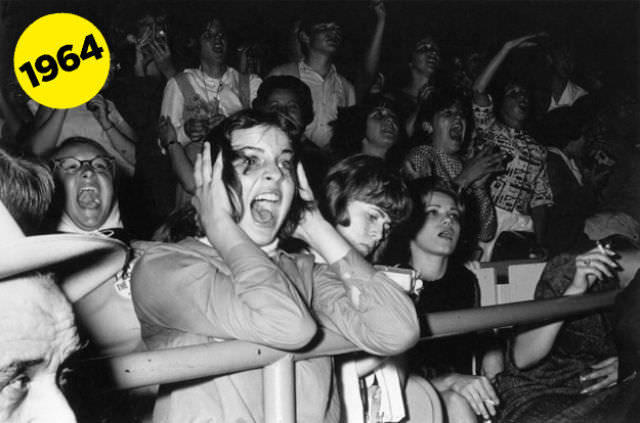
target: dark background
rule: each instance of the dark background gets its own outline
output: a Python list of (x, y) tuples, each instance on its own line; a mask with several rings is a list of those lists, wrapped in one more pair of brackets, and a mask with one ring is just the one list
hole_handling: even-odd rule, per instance
[[(392, 73), (407, 64), (407, 51), (422, 34), (433, 34), (440, 40), (445, 61), (473, 49), (479, 49), (492, 54), (508, 39), (534, 32), (547, 31), (555, 37), (568, 38), (575, 43), (578, 54), (578, 71), (586, 66), (599, 68), (609, 80), (623, 79), (637, 87), (640, 15), (640, 1), (574, 1), (566, 0), (544, 1), (422, 1), (386, 0), (387, 24), (382, 61), (384, 70)], [(149, 2), (155, 7), (162, 6), (169, 14), (171, 35), (174, 41), (190, 32), (199, 18), (206, 16), (221, 16), (229, 29), (231, 41), (258, 40), (270, 46), (269, 67), (283, 61), (286, 35), (291, 23), (304, 12), (332, 14), (344, 28), (345, 44), (338, 62), (343, 73), (350, 74), (354, 64), (361, 60), (363, 47), (373, 27), (375, 17), (367, 1), (358, 0), (336, 1), (301, 0), (297, 1), (211, 1), (176, 0)], [(47, 13), (65, 11), (76, 13), (90, 19), (109, 37), (114, 26), (130, 27), (136, 11), (146, 3), (135, 0), (90, 1), (65, 0), (48, 1), (0, 0), (6, 31), (3, 41), (9, 58), (18, 36), (30, 22)]]

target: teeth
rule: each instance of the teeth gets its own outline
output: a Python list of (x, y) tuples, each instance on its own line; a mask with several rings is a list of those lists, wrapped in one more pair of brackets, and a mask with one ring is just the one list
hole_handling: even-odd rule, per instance
[(280, 197), (278, 194), (274, 193), (264, 193), (266, 194), (261, 194), (256, 197), (254, 201), (266, 201), (275, 202), (279, 201)]
[(96, 192), (98, 191), (97, 188), (93, 187), (84, 187), (80, 189), (80, 191), (81, 193), (87, 191)]

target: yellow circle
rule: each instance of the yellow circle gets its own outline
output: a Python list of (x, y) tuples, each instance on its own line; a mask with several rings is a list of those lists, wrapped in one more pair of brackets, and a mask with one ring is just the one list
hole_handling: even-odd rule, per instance
[(63, 109), (76, 107), (90, 100), (102, 89), (110, 70), (110, 53), (106, 42), (101, 32), (89, 21), (77, 15), (66, 13), (56, 13), (43, 16), (28, 26), (19, 38), (14, 53), (14, 71), (18, 81), (25, 92), (38, 103), (51, 108)]

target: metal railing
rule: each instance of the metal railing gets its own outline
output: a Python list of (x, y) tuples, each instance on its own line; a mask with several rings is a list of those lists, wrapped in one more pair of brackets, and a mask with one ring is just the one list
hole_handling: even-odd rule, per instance
[[(139, 352), (106, 359), (112, 370), (116, 389), (130, 389), (151, 385), (171, 383), (259, 368), (263, 368), (264, 401), (265, 423), (295, 423), (295, 398), (294, 367), (295, 361), (316, 357), (337, 355), (358, 350), (356, 346), (337, 334), (325, 331), (320, 341), (311, 348), (293, 353), (279, 350), (253, 343), (235, 340), (145, 352)], [(432, 313), (427, 316), (430, 332), (422, 341), (433, 338), (536, 322), (554, 321), (577, 315), (589, 313), (612, 306), (618, 290), (602, 293), (563, 297), (546, 300), (528, 301), (487, 307)]]

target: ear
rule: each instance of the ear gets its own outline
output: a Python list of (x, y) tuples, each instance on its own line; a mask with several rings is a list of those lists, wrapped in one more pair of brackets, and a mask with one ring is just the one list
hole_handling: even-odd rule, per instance
[(421, 126), (422, 130), (426, 132), (428, 134), (432, 134), (433, 132), (433, 128), (432, 123), (424, 121)]

